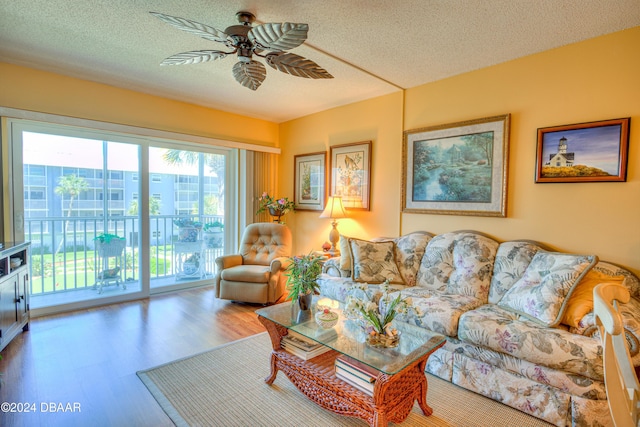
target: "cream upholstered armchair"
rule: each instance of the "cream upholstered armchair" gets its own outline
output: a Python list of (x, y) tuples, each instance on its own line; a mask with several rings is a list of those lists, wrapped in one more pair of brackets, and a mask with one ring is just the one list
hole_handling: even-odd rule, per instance
[(219, 256), (216, 260), (217, 271), (215, 293), (217, 298), (246, 302), (268, 304), (274, 303), (284, 294), (286, 278), (283, 272), (287, 265), (287, 258), (291, 255), (292, 247), (292, 235), (290, 229), (284, 225), (276, 223), (255, 223), (247, 226), (240, 243), (239, 254)]

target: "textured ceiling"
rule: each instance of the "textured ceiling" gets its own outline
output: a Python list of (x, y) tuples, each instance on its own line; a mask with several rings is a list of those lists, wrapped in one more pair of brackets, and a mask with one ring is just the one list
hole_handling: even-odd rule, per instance
[[(330, 108), (386, 94), (586, 39), (640, 25), (640, 0), (213, 0), (0, 0), (0, 61), (14, 63), (276, 122), (281, 122)], [(180, 31), (150, 15), (151, 11), (187, 18), (222, 30), (237, 23), (234, 15), (241, 10), (251, 11), (262, 22), (307, 22), (310, 28), (307, 43), (290, 51), (314, 61), (334, 75), (334, 79), (312, 80), (287, 75), (268, 67), (266, 80), (256, 92), (240, 86), (234, 79), (231, 70), (236, 60), (233, 56), (201, 64), (159, 67), (159, 63), (168, 56), (189, 50), (224, 49), (223, 45)]]

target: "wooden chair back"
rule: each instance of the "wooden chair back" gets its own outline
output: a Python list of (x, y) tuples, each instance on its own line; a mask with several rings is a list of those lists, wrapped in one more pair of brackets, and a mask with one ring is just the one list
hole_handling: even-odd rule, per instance
[(630, 298), (629, 290), (619, 284), (603, 283), (594, 287), (594, 312), (602, 341), (605, 384), (610, 411), (615, 427), (638, 427), (638, 404), (640, 400), (640, 386), (632, 364), (626, 341), (622, 318), (618, 310), (618, 303), (627, 303)]

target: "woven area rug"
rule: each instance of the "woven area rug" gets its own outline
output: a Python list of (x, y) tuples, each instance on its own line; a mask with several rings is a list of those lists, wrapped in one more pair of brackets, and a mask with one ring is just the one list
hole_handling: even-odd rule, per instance
[[(266, 332), (221, 346), (200, 354), (137, 373), (162, 408), (177, 426), (266, 426), (290, 427), (313, 426), (367, 426), (365, 421), (330, 413), (309, 400), (291, 384), (283, 373), (279, 372), (275, 382), (270, 386), (263, 381), (269, 373), (270, 340)], [(425, 417), (417, 405), (402, 426), (458, 426), (465, 427), (508, 426), (530, 427), (549, 426), (549, 424), (494, 401), (429, 375), (427, 401), (434, 411), (430, 417)]]

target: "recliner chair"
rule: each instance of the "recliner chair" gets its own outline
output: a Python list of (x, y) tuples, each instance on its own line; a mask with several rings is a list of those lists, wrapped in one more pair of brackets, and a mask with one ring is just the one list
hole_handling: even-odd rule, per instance
[(252, 303), (271, 304), (276, 302), (284, 293), (286, 280), (285, 272), (292, 249), (292, 235), (290, 229), (284, 225), (276, 223), (256, 223), (248, 225), (243, 234), (239, 249), (239, 254), (225, 255), (216, 258), (217, 269), (215, 294), (217, 298)]

